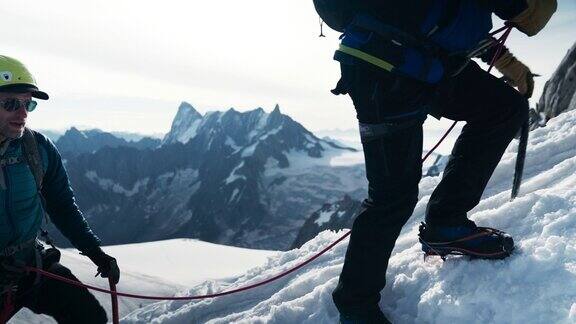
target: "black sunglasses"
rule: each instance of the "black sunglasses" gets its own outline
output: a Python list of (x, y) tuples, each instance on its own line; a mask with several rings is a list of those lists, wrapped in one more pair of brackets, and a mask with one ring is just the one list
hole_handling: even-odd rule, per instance
[(37, 105), (37, 102), (33, 100), (28, 99), (24, 100), (22, 100), (15, 98), (10, 98), (6, 99), (0, 99), (0, 107), (9, 112), (12, 112), (17, 110), (21, 107), (25, 107), (26, 111), (30, 112), (34, 111)]

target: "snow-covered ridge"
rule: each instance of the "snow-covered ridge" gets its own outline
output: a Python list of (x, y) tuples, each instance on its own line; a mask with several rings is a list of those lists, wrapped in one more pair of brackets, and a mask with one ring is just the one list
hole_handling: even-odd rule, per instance
[[(399, 238), (391, 259), (388, 274), (388, 285), (382, 293), (381, 307), (394, 323), (576, 323), (576, 112), (569, 112), (551, 120), (548, 127), (531, 132), (526, 163), (525, 182), (517, 199), (509, 202), (511, 183), (516, 153), (516, 141), (509, 147), (489, 184), (483, 199), (469, 216), (479, 224), (499, 228), (508, 232), (515, 238), (517, 250), (510, 258), (501, 261), (469, 260), (463, 257), (452, 257), (445, 262), (432, 258), (425, 262), (417, 240), (417, 226), (423, 219), (426, 204), (439, 179), (431, 177), (423, 179), (420, 185), (420, 198), (412, 217)], [(341, 243), (323, 256), (298, 272), (266, 286), (236, 295), (187, 303), (165, 302), (154, 304), (134, 312), (122, 320), (127, 323), (333, 323), (337, 321), (337, 312), (331, 300), (331, 292), (336, 286), (347, 244)], [(301, 262), (322, 249), (345, 233), (323, 232), (301, 248), (276, 255), (268, 260), (266, 265), (252, 269), (241, 276), (226, 280), (208, 281), (191, 289), (188, 294), (194, 295), (236, 288), (264, 280)]]
[[(267, 113), (261, 108), (245, 112), (239, 112), (232, 108), (225, 111), (212, 111), (202, 115), (196, 111), (192, 105), (183, 101), (173, 121), (171, 129), (162, 141), (163, 145), (179, 142), (183, 144), (202, 136), (208, 136), (206, 146), (210, 148), (218, 133), (222, 132), (226, 134), (225, 144), (233, 149), (233, 154), (240, 153), (243, 159), (255, 155), (258, 146), (272, 136), (280, 137), (279, 141), (287, 145), (307, 150), (311, 156), (320, 157), (321, 153), (326, 147), (344, 149), (352, 152), (356, 149), (346, 148), (327, 140), (320, 139), (315, 136), (289, 117), (281, 114), (278, 104), (271, 113)], [(295, 135), (295, 139), (290, 138), (286, 135)], [(296, 141), (290, 145), (290, 141)]]

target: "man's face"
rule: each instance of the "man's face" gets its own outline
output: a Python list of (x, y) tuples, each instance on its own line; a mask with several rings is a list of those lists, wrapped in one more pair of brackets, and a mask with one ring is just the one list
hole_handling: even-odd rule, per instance
[[(0, 108), (0, 137), (12, 139), (20, 138), (23, 134), (28, 113), (26, 109), (22, 104), (14, 111), (8, 111), (1, 107)], [(0, 92), (0, 105), (2, 105), (5, 100), (15, 98), (21, 101), (31, 100), (31, 93), (4, 93)]]

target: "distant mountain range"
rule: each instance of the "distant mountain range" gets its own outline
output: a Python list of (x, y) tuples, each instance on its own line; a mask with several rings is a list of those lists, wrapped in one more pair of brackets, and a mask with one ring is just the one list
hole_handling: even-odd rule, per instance
[(59, 137), (56, 143), (57, 146), (62, 155), (67, 158), (86, 153), (93, 153), (105, 147), (115, 148), (116, 147), (132, 147), (138, 149), (152, 149), (158, 147), (162, 140), (149, 137), (144, 137), (136, 141), (128, 141), (123, 138), (117, 136), (97, 129), (81, 131), (73, 127)]
[(291, 118), (281, 113), (278, 105), (270, 114), (260, 108), (242, 113), (232, 109), (222, 112), (211, 112), (201, 115), (190, 104), (182, 103), (173, 121), (171, 131), (159, 142), (143, 147), (127, 145), (111, 135), (101, 132), (81, 132), (72, 128), (56, 143), (66, 158), (66, 165), (80, 206), (94, 229), (106, 244), (129, 243), (180, 237), (190, 237), (223, 244), (268, 249), (286, 249), (291, 246), (305, 221), (312, 213), (326, 203), (338, 201), (347, 194), (358, 199), (365, 195), (366, 183), (362, 164), (335, 167), (330, 164), (333, 158), (356, 150), (317, 137)]
[[(289, 117), (281, 113), (278, 105), (270, 114), (260, 108), (242, 113), (232, 109), (199, 114), (190, 103), (182, 102), (174, 119), (170, 132), (161, 139), (145, 137), (137, 141), (128, 141), (113, 134), (97, 130), (79, 130), (72, 127), (55, 142), (63, 155), (78, 202), (95, 231), (107, 245), (185, 237), (196, 238), (215, 243), (266, 249), (287, 249), (301, 244), (323, 229), (337, 229), (350, 226), (361, 200), (365, 195), (367, 186), (363, 163), (359, 159), (357, 149), (349, 147), (327, 137), (320, 139)], [(431, 168), (426, 168), (428, 175), (438, 175), (447, 159), (436, 156), (437, 164)], [(327, 216), (327, 211), (335, 211), (337, 216), (331, 218)], [(55, 234), (60, 244), (68, 244), (63, 238)], [(316, 219), (317, 215), (324, 220), (319, 223)]]

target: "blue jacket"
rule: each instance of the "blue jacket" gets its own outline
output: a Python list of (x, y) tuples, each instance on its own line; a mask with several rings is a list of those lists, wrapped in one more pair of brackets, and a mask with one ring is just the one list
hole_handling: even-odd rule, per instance
[[(477, 47), (479, 43), (489, 37), (489, 33), (492, 28), (492, 13), (507, 21), (516, 16), (527, 8), (526, 0), (429, 0), (421, 21), (408, 32), (412, 36), (423, 39), (441, 54), (432, 54), (402, 43), (383, 38), (379, 34), (361, 27), (354, 23), (346, 30), (343, 36), (340, 50), (335, 54), (335, 59), (345, 64), (352, 64), (359, 59), (374, 64), (380, 62), (380, 67), (388, 66), (389, 70), (433, 84), (439, 82), (449, 71), (448, 59), (456, 58), (460, 60)], [(369, 13), (377, 17), (377, 12)], [(410, 18), (400, 19), (401, 22)], [(407, 30), (400, 26), (400, 30)], [(361, 53), (353, 50), (361, 50)]]
[[(0, 250), (28, 241), (37, 236), (43, 220), (43, 216), (41, 199), (37, 192), (35, 179), (28, 165), (24, 160), (22, 139), (11, 140), (4, 154), (0, 157), (3, 161), (2, 174), (5, 186), (0, 189)], [(55, 145), (48, 139), (39, 133), (34, 132), (42, 162), (44, 170), (42, 193), (46, 202), (46, 210), (55, 226), (62, 232), (79, 251), (86, 252), (100, 245), (100, 241), (91, 231), (88, 224), (76, 204), (72, 189), (61, 157)], [(30, 253), (24, 251), (15, 255), (16, 258), (30, 262)]]

